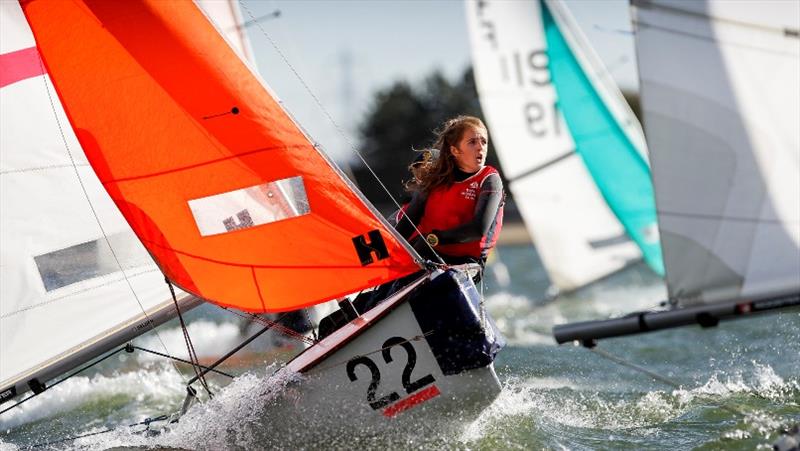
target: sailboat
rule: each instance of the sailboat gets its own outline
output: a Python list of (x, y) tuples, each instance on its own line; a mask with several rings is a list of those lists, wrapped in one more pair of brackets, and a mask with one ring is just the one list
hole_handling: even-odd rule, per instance
[(722, 1), (684, 2), (653, 0), (632, 2), (644, 121), (650, 150), (666, 276), (668, 310), (635, 312), (620, 318), (560, 325), (552, 330), (558, 343), (578, 341), (592, 347), (598, 339), (689, 325), (714, 326), (724, 320), (800, 306), (800, 128), (800, 4), (796, 2), (726, 2)]
[(476, 82), (482, 107), (492, 134), (500, 161), (517, 205), (553, 284), (562, 292), (578, 289), (619, 270), (643, 258), (655, 273), (664, 274), (656, 226), (655, 205), (644, 140), (639, 124), (619, 90), (566, 9), (560, 2), (539, 0), (514, 2), (466, 0), (466, 4)]
[[(2, 3), (2, 30), (16, 37), (2, 40), (3, 108), (24, 105), (33, 115), (15, 117), (3, 111), (3, 140), (11, 126), (5, 120), (18, 120), (29, 132), (2, 144), (3, 232), (2, 401), (8, 401), (28, 390), (43, 392), (51, 379), (97, 357), (191, 305), (207, 302), (250, 313), (291, 311), (400, 279), (410, 280), (371, 310), (355, 316), (345, 302), (336, 317), (341, 326), (287, 363), (279, 373), (300, 376), (294, 387), (302, 394), (285, 405), (296, 416), (298, 405), (308, 405), (305, 418), (316, 416), (339, 425), (390, 427), (425, 416), (473, 418), (499, 394), (501, 387), (492, 363), (504, 340), (483, 308), (471, 278), (474, 267), (447, 267), (424, 262), (290, 117), (270, 90), (240, 58), (203, 12), (190, 2), (67, 2), (37, 0)], [(39, 117), (48, 117), (51, 146), (18, 147), (37, 134), (29, 131)], [(126, 308), (126, 314), (110, 320), (107, 313)], [(171, 298), (172, 285), (182, 289)]]

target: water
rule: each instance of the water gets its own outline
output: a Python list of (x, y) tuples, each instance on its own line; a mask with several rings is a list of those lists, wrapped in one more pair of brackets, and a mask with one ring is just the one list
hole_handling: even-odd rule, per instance
[[(610, 361), (589, 350), (569, 345), (556, 346), (550, 334), (551, 326), (562, 322), (606, 317), (656, 305), (666, 295), (662, 283), (643, 265), (631, 268), (578, 293), (547, 302), (548, 281), (532, 248), (525, 246), (499, 248), (500, 259), (507, 272), (508, 286), (502, 271), (487, 276), (484, 289), (489, 309), (510, 343), (498, 356), (495, 366), (505, 389), (497, 400), (477, 421), (447, 433), (392, 437), (361, 431), (333, 434), (323, 443), (310, 443), (297, 436), (281, 448), (314, 449), (609, 449), (770, 449), (782, 425), (800, 421), (800, 314), (796, 310), (744, 320), (725, 322), (710, 330), (689, 327), (602, 341), (599, 348), (648, 369), (679, 384), (678, 389)], [(269, 400), (285, 381), (264, 382), (277, 366), (268, 362), (287, 358), (297, 350), (289, 347), (266, 351), (270, 337), (251, 347), (254, 351), (222, 368), (238, 377), (232, 381), (222, 375), (209, 378), (216, 398), (196, 407), (170, 431), (154, 437), (139, 433), (145, 426), (127, 427), (148, 418), (179, 410), (185, 394), (184, 383), (191, 371), (183, 366), (181, 376), (172, 365), (145, 353), (119, 354), (91, 371), (69, 380), (0, 417), (0, 449), (9, 450), (92, 433), (98, 434), (45, 446), (52, 449), (259, 449), (278, 446), (263, 439), (271, 433), (259, 421)], [(236, 344), (247, 334), (236, 316), (212, 307), (204, 307), (189, 314), (193, 344), (206, 362)], [(183, 347), (183, 336), (174, 324), (168, 324), (155, 336), (142, 337), (136, 344), (149, 349), (159, 349), (161, 340), (177, 355)]]

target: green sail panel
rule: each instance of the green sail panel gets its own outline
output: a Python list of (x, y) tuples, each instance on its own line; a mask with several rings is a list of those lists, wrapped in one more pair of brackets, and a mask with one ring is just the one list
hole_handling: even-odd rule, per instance
[(607, 106), (572, 51), (546, 3), (542, 0), (541, 4), (551, 79), (558, 95), (558, 106), (563, 115), (575, 143), (576, 151), (582, 158), (602, 195), (631, 238), (641, 249), (644, 260), (653, 271), (660, 275), (665, 274), (658, 234), (655, 200), (649, 167)]

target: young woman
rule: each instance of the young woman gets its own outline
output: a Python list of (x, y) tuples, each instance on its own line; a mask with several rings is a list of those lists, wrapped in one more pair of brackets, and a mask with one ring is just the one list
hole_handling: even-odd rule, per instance
[(415, 177), (406, 186), (412, 194), (412, 198), (397, 226), (397, 230), (408, 239), (420, 254), (435, 261), (435, 253), (447, 263), (458, 264), (473, 261), (483, 265), (489, 252), (494, 246), (502, 225), (504, 197), (502, 182), (496, 169), (485, 164), (488, 147), (488, 134), (485, 126), (479, 118), (468, 116), (460, 116), (445, 122), (437, 132), (434, 147), (439, 157), (411, 170)]

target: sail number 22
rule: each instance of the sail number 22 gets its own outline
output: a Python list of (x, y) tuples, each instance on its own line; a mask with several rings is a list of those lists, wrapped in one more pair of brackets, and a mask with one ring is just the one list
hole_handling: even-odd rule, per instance
[[(405, 350), (407, 358), (401, 377), (403, 387), (409, 395), (428, 385), (432, 384), (435, 380), (433, 375), (429, 374), (412, 382), (411, 376), (417, 361), (417, 357), (415, 349), (407, 339), (399, 337), (392, 337), (385, 341), (382, 347), (382, 358), (387, 363), (391, 363), (393, 359), (391, 353), (392, 348), (399, 346)], [(346, 363), (346, 371), (350, 381), (356, 381), (358, 378), (355, 372), (356, 367), (361, 366), (367, 367), (371, 373), (371, 380), (367, 390), (367, 401), (372, 409), (377, 410), (385, 407), (400, 399), (400, 395), (396, 391), (378, 398), (376, 394), (381, 380), (381, 374), (378, 365), (370, 358), (366, 356), (357, 356)]]

